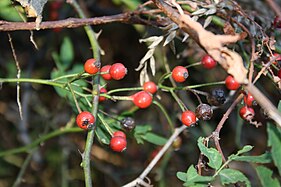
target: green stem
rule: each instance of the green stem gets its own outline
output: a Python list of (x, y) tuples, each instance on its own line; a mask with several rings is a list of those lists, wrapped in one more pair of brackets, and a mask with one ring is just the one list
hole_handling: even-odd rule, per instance
[(20, 185), (22, 181), (22, 179), (27, 168), (32, 158), (33, 154), (35, 151), (34, 149), (30, 154), (29, 152), (29, 154), (22, 165), (19, 173), (16, 180), (15, 181), (12, 187), (16, 187)]
[(47, 140), (52, 138), (63, 134), (70, 133), (80, 132), (83, 130), (81, 129), (76, 127), (74, 128), (62, 128), (45, 135), (32, 142), (32, 143), (22, 147), (17, 148), (4, 151), (0, 152), (0, 157), (6, 156), (9, 155), (16, 154), (24, 152), (28, 152), (29, 151), (40, 144)]
[(174, 125), (170, 117), (165, 109), (159, 102), (155, 101), (152, 102), (159, 107), (159, 108), (163, 113), (167, 120), (170, 127), (173, 133), (174, 129)]
[(70, 90), (74, 101), (77, 109), (80, 114), (82, 111), (78, 103), (75, 95), (71, 87), (71, 84), (69, 83), (67, 83), (67, 85), (69, 89)]
[(118, 92), (129, 91), (136, 91), (144, 89), (141, 87), (135, 87), (133, 88), (121, 88), (108, 91), (107, 94), (110, 94)]
[[(83, 155), (83, 166), (85, 181), (85, 186), (88, 187), (92, 187), (91, 170), (90, 166), (90, 162), (91, 158), (90, 159), (91, 151), (94, 139), (96, 124), (93, 129), (89, 129), (88, 131), (86, 143), (85, 148)], [(94, 58), (99, 62), (100, 62), (100, 48), (97, 40), (96, 35), (90, 26), (85, 26), (84, 28), (90, 42), (92, 49)], [(97, 120), (97, 115), (99, 100), (98, 101), (99, 95), (99, 89), (100, 77), (99, 75), (94, 77), (95, 79), (92, 84), (98, 85), (92, 88), (96, 90), (92, 90), (93, 98), (92, 113), (95, 117)], [(76, 0), (71, 0), (73, 1), (70, 1), (72, 6), (73, 6), (78, 13), (80, 18), (86, 18), (86, 17)], [(93, 93), (98, 93), (97, 95)]]
[(88, 77), (93, 76), (83, 72), (82, 74), (80, 73), (69, 74), (65, 75), (52, 79), (54, 81), (56, 81), (62, 79), (76, 77), (80, 75), (80, 77), (86, 77), (84, 78)]
[(58, 87), (63, 88), (63, 83), (53, 81), (53, 80), (36, 79), (30, 78), (22, 78), (18, 79), (14, 78), (0, 78), (0, 83), (14, 83), (18, 82), (33, 83), (42, 84), (47, 85), (54, 86)]
[(177, 102), (182, 111), (183, 111), (187, 110), (184, 108), (186, 108), (182, 102), (172, 89), (170, 91), (171, 94)]
[(113, 136), (113, 131), (109, 126), (107, 123), (100, 114), (97, 114), (99, 119), (102, 123), (111, 136)]

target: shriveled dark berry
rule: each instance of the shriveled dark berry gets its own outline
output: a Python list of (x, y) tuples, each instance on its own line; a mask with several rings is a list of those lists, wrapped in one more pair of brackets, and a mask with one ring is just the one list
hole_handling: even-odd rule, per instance
[(125, 117), (125, 118), (120, 121), (122, 122), (120, 122), (122, 127), (125, 129), (130, 131), (134, 129), (136, 125), (135, 126), (135, 122), (133, 118), (129, 117)]
[(210, 105), (218, 106), (224, 104), (226, 100), (225, 94), (224, 90), (223, 90), (219, 88), (217, 89), (213, 89), (211, 93), (211, 95), (210, 93), (207, 97), (207, 100)]
[(206, 120), (210, 120), (212, 118), (213, 112), (213, 111), (210, 105), (202, 103), (203, 104), (198, 105), (195, 111), (196, 117), (200, 119), (205, 121)]

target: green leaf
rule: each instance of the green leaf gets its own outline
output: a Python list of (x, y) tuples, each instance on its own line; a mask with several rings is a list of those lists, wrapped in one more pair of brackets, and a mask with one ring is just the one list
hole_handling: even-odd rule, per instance
[(139, 125), (135, 127), (134, 132), (136, 134), (144, 134), (152, 130), (151, 126), (149, 125)]
[(281, 151), (280, 146), (281, 148), (281, 133), (276, 126), (276, 125), (269, 123), (267, 124), (268, 142), (268, 146), (271, 146), (271, 153), (274, 164), (277, 166), (280, 176), (281, 174), (281, 158), (280, 160)]
[(138, 144), (143, 144), (145, 140), (146, 141), (152, 143), (156, 145), (164, 145), (166, 143), (167, 139), (156, 134), (151, 132), (152, 130), (151, 125), (138, 125), (140, 126), (136, 126), (136, 128), (134, 130), (134, 136)]
[(20, 17), (18, 12), (17, 11), (17, 10), (21, 11), (20, 10), (24, 11), (23, 10), (21, 7), (22, 6), (16, 6), (16, 8), (15, 8), (11, 5), (11, 1), (9, 0), (1, 0), (0, 3), (0, 17), (1, 17), (6, 20), (9, 21), (15, 21), (13, 22), (19, 21), (23, 21), (21, 17)]
[(247, 177), (241, 172), (237, 170), (231, 169), (225, 169), (221, 170), (219, 174), (221, 181), (223, 185), (232, 184), (239, 182), (243, 182), (245, 183), (247, 187), (250, 187), (251, 185)]
[(257, 163), (271, 163), (271, 161), (272, 163), (271, 154), (267, 152), (263, 154), (258, 156), (233, 156), (231, 159), (231, 160), (238, 161), (250, 162)]
[(194, 185), (197, 183), (205, 183), (205, 185), (210, 182), (213, 178), (213, 177), (208, 176), (204, 176), (198, 175), (197, 171), (196, 170), (192, 164), (188, 169), (186, 173), (187, 174), (186, 176), (186, 180), (184, 184), (185, 186), (189, 186)]
[(203, 142), (204, 139), (201, 136), (198, 140), (198, 146), (200, 150), (209, 160), (208, 165), (213, 168), (217, 170), (218, 169), (219, 169), (222, 163), (222, 157), (220, 153), (215, 149), (213, 148), (209, 148), (204, 145)]
[(274, 178), (273, 180), (272, 175), (273, 174), (272, 170), (269, 169), (263, 166), (258, 166), (257, 168), (256, 166), (256, 171), (263, 187), (280, 187), (280, 183), (279, 183), (278, 179)]
[(100, 143), (101, 142), (103, 144), (109, 145), (111, 137), (110, 135), (101, 123), (97, 123), (96, 126), (97, 124), (96, 128), (95, 133)]
[(160, 145), (160, 146), (164, 145), (167, 141), (167, 139), (160, 136), (156, 134), (149, 132), (147, 133), (143, 136), (143, 140), (144, 139), (147, 141), (156, 145)]
[(247, 145), (245, 146), (240, 150), (238, 151), (236, 155), (240, 155), (247, 152), (251, 151), (253, 148), (253, 146)]
[(64, 37), (60, 50), (60, 58), (62, 65), (64, 69), (64, 70), (68, 69), (72, 62), (74, 57), (74, 52), (72, 43), (69, 37)]
[(187, 174), (184, 172), (177, 172), (176, 175), (178, 179), (184, 182), (187, 181)]

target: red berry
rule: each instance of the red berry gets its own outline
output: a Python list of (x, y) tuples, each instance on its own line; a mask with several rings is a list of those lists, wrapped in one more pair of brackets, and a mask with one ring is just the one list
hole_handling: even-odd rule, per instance
[(194, 112), (188, 110), (184, 112), (183, 111), (181, 118), (182, 123), (187, 126), (190, 126), (196, 123), (196, 116)]
[(184, 82), (188, 76), (189, 76), (188, 71), (185, 67), (181, 66), (176, 66), (172, 71), (172, 78), (177, 82)]
[(217, 64), (217, 63), (210, 55), (206, 54), (205, 57), (204, 55), (201, 61), (202, 64), (204, 68), (209, 69), (210, 69), (214, 68)]
[(256, 103), (254, 98), (249, 92), (248, 94), (244, 96), (244, 103), (248, 106), (256, 105)]
[(104, 80), (111, 80), (112, 78), (109, 72), (109, 71), (111, 67), (111, 65), (106, 65), (102, 67), (100, 71), (101, 72), (101, 76), (102, 76)]
[(281, 80), (281, 70), (280, 68), (277, 74), (277, 75)]
[(149, 82), (145, 82), (143, 86), (144, 91), (146, 91), (152, 94), (156, 93), (157, 89), (157, 87), (155, 83), (151, 81), (147, 81)]
[(228, 78), (225, 79), (225, 83), (226, 87), (230, 90), (237, 90), (240, 86), (240, 84), (236, 81), (235, 80), (233, 77), (233, 76), (230, 75), (226, 77)]
[(84, 67), (85, 72), (86, 72), (93, 75), (94, 74), (95, 74), (99, 71), (101, 63), (100, 65), (100, 62), (97, 62), (96, 59), (92, 58), (90, 59), (89, 59), (85, 62)]
[(95, 122), (95, 118), (91, 113), (87, 111), (82, 111), (84, 112), (79, 113), (76, 118), (76, 122), (79, 127), (83, 129), (87, 129), (91, 127), (94, 123)]
[(113, 133), (113, 137), (119, 136), (120, 137), (126, 138), (126, 134), (122, 131), (117, 131)]
[(253, 118), (255, 114), (255, 112), (253, 108), (247, 106), (243, 106), (240, 110), (239, 113), (240, 117), (245, 120), (249, 121), (249, 120), (253, 119)]
[(280, 30), (281, 26), (281, 18), (277, 16), (276, 16), (274, 20), (273, 25), (275, 28), (279, 28)]
[(150, 93), (145, 91), (142, 91), (138, 92), (132, 96), (133, 100), (133, 103), (140, 108), (146, 108), (150, 106), (152, 102), (152, 97)]
[(126, 138), (118, 136), (115, 136), (111, 138), (110, 143), (110, 147), (113, 151), (120, 152), (124, 151), (126, 149), (127, 143)]
[(123, 77), (127, 74), (127, 70), (125, 66), (121, 63), (117, 63), (113, 64), (110, 68), (109, 72), (111, 77), (115, 80), (119, 80), (123, 78), (125, 78)]
[[(107, 90), (103, 87), (101, 88), (100, 89), (100, 94), (105, 93), (107, 93)], [(106, 99), (107, 98), (103, 96), (99, 96), (99, 102), (105, 101)]]

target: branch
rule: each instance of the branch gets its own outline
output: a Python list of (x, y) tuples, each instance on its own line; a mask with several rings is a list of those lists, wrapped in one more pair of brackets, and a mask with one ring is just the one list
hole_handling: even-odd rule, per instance
[(144, 180), (149, 173), (150, 173), (153, 168), (165, 153), (172, 144), (177, 137), (188, 127), (184, 125), (183, 125), (180, 127), (176, 128), (174, 132), (166, 143), (154, 158), (140, 175), (139, 177), (127, 184), (122, 187), (132, 187), (137, 186), (140, 184), (144, 186), (152, 186), (148, 184), (144, 181)]
[[(110, 16), (106, 16), (91, 18), (70, 18), (62, 20), (56, 21), (46, 21), (41, 23), (39, 27), (39, 29), (45, 30), (43, 29), (64, 28), (75, 28), (87, 25), (98, 25), (111, 23), (118, 22), (128, 24), (140, 24), (145, 25), (160, 26), (164, 26), (164, 22), (160, 20), (146, 20), (139, 17), (141, 13), (141, 11), (136, 11), (132, 12), (128, 12), (120, 14)], [(8, 31), (29, 30), (36, 30), (36, 23), (34, 22), (11, 22), (0, 20), (0, 31)]]
[[(191, 17), (183, 13), (182, 9), (174, 2), (174, 4), (178, 9), (178, 11), (162, 0), (153, 0), (156, 6), (164, 12), (164, 13), (168, 17), (180, 27), (184, 32), (188, 33), (193, 40), (197, 43), (210, 55), (217, 61), (218, 61), (223, 68), (230, 74), (234, 76), (235, 80), (241, 83), (247, 83), (246, 75), (247, 77), (247, 71), (244, 67), (242, 57), (237, 53), (225, 47), (226, 44), (235, 43), (239, 40), (243, 39), (244, 33), (240, 34), (230, 35), (216, 35), (204, 29), (201, 24), (191, 19)], [(181, 12), (181, 14), (177, 12)]]

